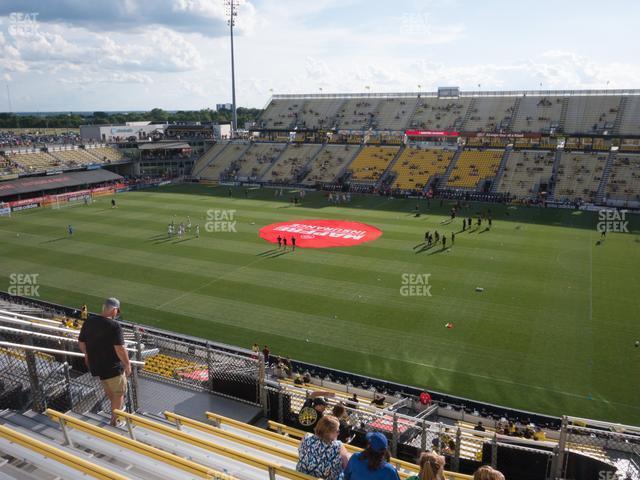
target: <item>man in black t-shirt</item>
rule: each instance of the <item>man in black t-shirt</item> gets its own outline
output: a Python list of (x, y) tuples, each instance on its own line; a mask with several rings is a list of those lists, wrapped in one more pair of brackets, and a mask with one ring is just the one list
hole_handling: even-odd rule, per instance
[(127, 388), (127, 378), (131, 373), (131, 366), (125, 345), (121, 326), (116, 319), (120, 312), (120, 302), (115, 298), (109, 298), (104, 303), (101, 317), (89, 317), (82, 327), (78, 338), (80, 350), (85, 354), (85, 363), (93, 376), (99, 376), (106, 395), (110, 400), (112, 413), (111, 424), (116, 425), (116, 418), (113, 411), (124, 407), (124, 399)]
[(318, 421), (322, 418), (327, 407), (328, 403), (323, 396), (333, 396), (336, 394), (329, 392), (317, 391), (315, 392), (311, 392), (299, 412), (297, 420), (298, 428), (305, 431), (313, 432)]

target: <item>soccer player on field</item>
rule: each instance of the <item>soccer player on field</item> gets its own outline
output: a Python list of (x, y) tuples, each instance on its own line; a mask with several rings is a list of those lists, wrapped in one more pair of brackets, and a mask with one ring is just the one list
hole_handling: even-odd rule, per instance
[(282, 237), (278, 236), (277, 238), (278, 248), (280, 249), (282, 245)]
[(282, 240), (284, 249), (286, 250), (287, 246), (287, 241), (286, 237), (283, 237)]
[(295, 237), (292, 236), (291, 239), (292, 250), (295, 251), (296, 244), (296, 240)]
[(199, 238), (200, 234), (200, 228), (198, 223), (195, 228), (195, 232), (196, 238)]

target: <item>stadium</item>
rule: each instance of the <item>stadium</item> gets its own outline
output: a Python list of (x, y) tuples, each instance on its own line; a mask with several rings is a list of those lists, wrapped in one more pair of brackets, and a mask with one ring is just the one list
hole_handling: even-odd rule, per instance
[[(640, 480), (640, 330), (637, 324), (640, 253), (640, 89), (467, 89), (450, 85), (404, 92), (269, 93), (263, 109), (236, 109), (234, 73), (232, 101), (203, 121), (157, 114), (121, 117), (100, 112), (78, 116), (78, 125), (49, 128), (36, 117), (0, 113), (0, 456), (0, 478), (31, 479), (250, 479), (375, 478), (551, 480)], [(335, 421), (343, 465), (336, 474), (318, 474), (308, 445), (323, 437), (318, 426)], [(383, 442), (388, 476), (358, 476), (352, 464), (377, 452), (376, 442)], [(102, 354), (113, 359), (107, 376), (95, 366)], [(233, 53), (234, 1), (226, 3)], [(245, 128), (238, 128), (238, 114), (246, 115)], [(123, 378), (119, 391), (108, 381)]]

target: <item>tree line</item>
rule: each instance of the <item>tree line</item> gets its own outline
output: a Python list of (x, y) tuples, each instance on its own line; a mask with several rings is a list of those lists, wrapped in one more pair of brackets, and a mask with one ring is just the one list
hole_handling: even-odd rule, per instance
[[(126, 122), (143, 121), (149, 121), (161, 123), (167, 122), (171, 123), (180, 122), (198, 122), (231, 123), (232, 111), (224, 109), (220, 110), (203, 109), (195, 111), (184, 111), (168, 112), (158, 107), (146, 112), (133, 112), (121, 113), (97, 111), (90, 114), (81, 114), (72, 112), (47, 115), (17, 115), (13, 113), (0, 113), (0, 128), (77, 128), (81, 125), (94, 124), (122, 124)], [(263, 109), (237, 107), (238, 128), (243, 128), (245, 123), (255, 121)]]

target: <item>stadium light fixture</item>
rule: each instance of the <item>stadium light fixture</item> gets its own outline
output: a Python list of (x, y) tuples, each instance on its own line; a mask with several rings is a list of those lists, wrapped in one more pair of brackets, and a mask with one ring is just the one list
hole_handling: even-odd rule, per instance
[(232, 115), (231, 136), (232, 138), (236, 136), (237, 128), (236, 96), (235, 91), (235, 76), (234, 53), (234, 40), (233, 31), (235, 24), (235, 20), (237, 13), (238, 0), (225, 0), (226, 14), (228, 18), (227, 22), (229, 26), (230, 30), (231, 61), (232, 98)]

